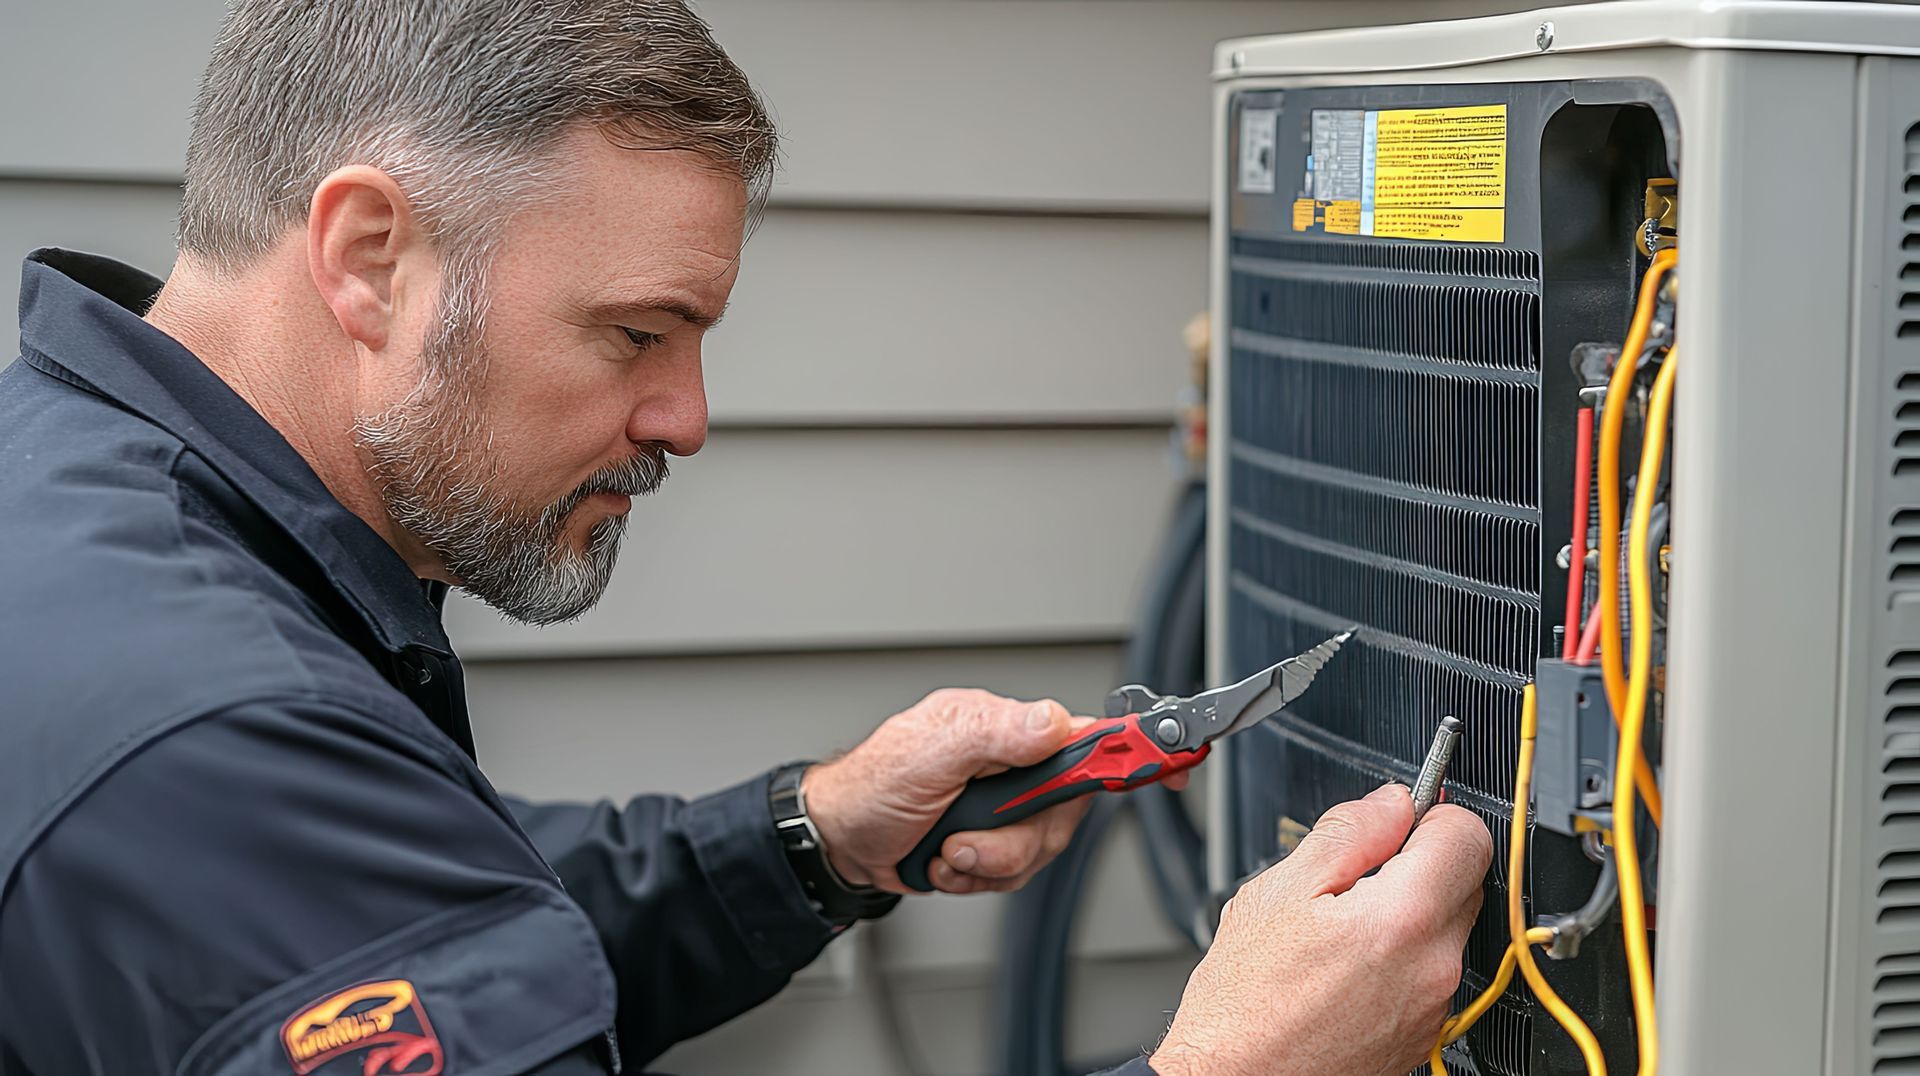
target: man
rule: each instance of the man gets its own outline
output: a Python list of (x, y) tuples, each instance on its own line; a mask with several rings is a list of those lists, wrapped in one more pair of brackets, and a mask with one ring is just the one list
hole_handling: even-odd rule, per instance
[[(706, 438), (700, 339), (721, 316), (776, 143), (766, 112), (743, 76), (678, 0), (338, 0), (320, 5), (241, 0), (216, 45), (193, 119), (176, 266), (165, 284), (109, 260), (50, 249), (28, 259), (22, 286), (22, 358), (0, 377), (0, 1071), (43, 1073), (603, 1072), (631, 1068), (771, 996), (851, 920), (884, 913), (903, 890), (892, 868), (972, 776), (1045, 758), (1078, 726), (1059, 705), (937, 691), (834, 763), (789, 767), (695, 802), (644, 796), (625, 806), (527, 805), (498, 796), (474, 763), (458, 665), (437, 619), (449, 584), (533, 624), (576, 617), (602, 594), (631, 504)], [(1425, 1053), (1451, 995), (1490, 849), (1486, 832), (1467, 812), (1439, 807), (1413, 832), (1406, 790), (1392, 787), (1332, 811), (1289, 859), (1240, 891), (1162, 1043), (1134, 1073), (1405, 1072)], [(1016, 888), (1066, 843), (1084, 801), (1003, 830), (950, 837), (931, 873), (939, 889), (957, 893)]]

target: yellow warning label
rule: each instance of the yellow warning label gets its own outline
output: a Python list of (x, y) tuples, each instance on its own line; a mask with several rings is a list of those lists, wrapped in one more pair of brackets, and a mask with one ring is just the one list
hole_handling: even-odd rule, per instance
[(1292, 229), (1297, 232), (1307, 231), (1316, 221), (1316, 204), (1314, 200), (1309, 198), (1300, 198), (1293, 201), (1292, 212)]
[(1497, 242), (1504, 240), (1504, 211), (1506, 187), (1507, 111), (1505, 104), (1446, 108), (1384, 110), (1375, 114), (1372, 150), (1373, 177), (1371, 235), (1386, 237)]
[(1400, 206), (1503, 207), (1505, 200), (1506, 147), (1506, 105), (1379, 111), (1375, 138), (1374, 207)]
[(1325, 230), (1329, 233), (1356, 235), (1360, 234), (1361, 216), (1361, 203), (1356, 200), (1351, 201), (1335, 201), (1326, 204), (1325, 215)]
[[(1394, 208), (1375, 210), (1373, 214), (1373, 236), (1429, 240), (1448, 240), (1478, 242), (1501, 242), (1504, 238), (1504, 209), (1496, 208)], [(1329, 220), (1328, 231), (1334, 230)]]

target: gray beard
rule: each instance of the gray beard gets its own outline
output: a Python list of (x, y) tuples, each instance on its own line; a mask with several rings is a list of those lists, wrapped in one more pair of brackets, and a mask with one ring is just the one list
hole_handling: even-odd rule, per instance
[(635, 457), (601, 470), (558, 501), (535, 512), (519, 508), (507, 492), (498, 458), (491, 452), (492, 434), (475, 397), (485, 369), (479, 330), (457, 314), (474, 308), (464, 303), (444, 314), (441, 325), (423, 351), (424, 377), (406, 399), (378, 415), (357, 417), (351, 434), (370, 458), (369, 468), (393, 521), (434, 553), (462, 587), (509, 619), (533, 625), (556, 624), (577, 618), (599, 601), (610, 581), (627, 521), (623, 514), (595, 523), (583, 552), (575, 552), (565, 540), (565, 523), (586, 497), (599, 492), (637, 497), (655, 491), (667, 478), (666, 452), (657, 444), (638, 445)]

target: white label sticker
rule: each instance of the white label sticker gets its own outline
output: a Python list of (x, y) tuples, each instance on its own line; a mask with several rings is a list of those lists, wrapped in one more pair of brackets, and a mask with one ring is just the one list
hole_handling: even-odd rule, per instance
[(1276, 165), (1275, 158), (1278, 109), (1243, 109), (1240, 116), (1239, 147), (1239, 191), (1243, 193), (1273, 193), (1276, 188)]

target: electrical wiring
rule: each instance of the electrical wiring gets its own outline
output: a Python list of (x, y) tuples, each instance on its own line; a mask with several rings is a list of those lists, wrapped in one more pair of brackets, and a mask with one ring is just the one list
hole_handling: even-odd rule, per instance
[[(1627, 339), (1610, 379), (1599, 433), (1598, 500), (1599, 595), (1582, 624), (1590, 469), (1593, 465), (1594, 415), (1583, 407), (1576, 417), (1575, 477), (1562, 659), (1584, 665), (1600, 654), (1610, 707), (1620, 731), (1615, 772), (1633, 777), (1615, 782), (1613, 819), (1620, 820), (1609, 877), (1617, 875), (1633, 997), (1640, 1076), (1655, 1076), (1658, 1060), (1649, 942), (1634, 827), (1636, 798), (1657, 826), (1661, 815), (1661, 796), (1642, 746), (1650, 691), (1654, 620), (1651, 578), (1658, 562), (1646, 554), (1658, 502), (1675, 366), (1671, 348), (1656, 378), (1648, 411), (1628, 534), (1622, 543), (1621, 441), (1643, 353), (1658, 353), (1648, 345), (1661, 284), (1677, 263), (1675, 251), (1658, 252), (1643, 279)], [(1521, 898), (1532, 771), (1537, 733), (1537, 701), (1532, 685), (1525, 689), (1509, 857), (1508, 923), (1512, 939), (1493, 981), (1463, 1011), (1445, 1022), (1428, 1058), (1434, 1076), (1447, 1076), (1442, 1050), (1468, 1031), (1507, 989), (1517, 969), (1541, 1003), (1579, 1047), (1589, 1074), (1605, 1074), (1605, 1059), (1590, 1028), (1548, 985), (1535, 961), (1531, 945), (1551, 942), (1556, 935), (1547, 927), (1527, 928)], [(1607, 897), (1597, 890), (1582, 916)], [(1631, 624), (1630, 658), (1622, 620)], [(1627, 602), (1621, 603), (1623, 560)]]
[[(1460, 1012), (1444, 1022), (1435, 1050), (1451, 1044), (1469, 1031), (1506, 991), (1516, 970), (1518, 957), (1515, 947), (1510, 944), (1490, 984)], [(1554, 933), (1550, 928), (1536, 927), (1527, 930), (1526, 941), (1531, 944), (1548, 944), (1554, 939)]]
[(1574, 663), (1581, 665), (1590, 665), (1596, 652), (1602, 626), (1601, 603), (1597, 603), (1590, 614), (1573, 658)]
[[(1645, 348), (1658, 299), (1660, 282), (1677, 263), (1677, 253), (1669, 248), (1655, 253), (1644, 277), (1625, 344), (1615, 365), (1601, 416), (1598, 460), (1599, 482), (1599, 515), (1596, 547), (1603, 552), (1599, 559), (1599, 596), (1596, 603), (1603, 611), (1600, 655), (1610, 707), (1618, 723), (1624, 712), (1626, 685), (1619, 607), (1615, 596), (1620, 592), (1619, 567), (1615, 550), (1619, 549), (1621, 480), (1620, 475), (1620, 447), (1627, 408), (1641, 351)], [(1656, 827), (1664, 814), (1659, 790), (1645, 759), (1636, 754), (1632, 778)]]
[[(1528, 808), (1537, 729), (1537, 707), (1534, 687), (1529, 683), (1523, 691), (1520, 750), (1516, 771), (1508, 863), (1508, 923), (1519, 970), (1536, 998), (1579, 1046), (1590, 1076), (1606, 1076), (1605, 1060), (1593, 1032), (1549, 985), (1535, 963), (1522, 904), (1522, 886), (1525, 864)], [(1632, 782), (1618, 781), (1617, 786), (1631, 790)]]
[(1594, 409), (1582, 407), (1577, 411), (1574, 494), (1565, 616), (1566, 625), (1563, 643), (1563, 660), (1573, 660), (1580, 642), (1581, 619), (1584, 591), (1586, 548), (1594, 426)]
[[(1634, 762), (1644, 765), (1642, 742), (1652, 674), (1652, 584), (1649, 557), (1645, 555), (1653, 513), (1653, 496), (1664, 461), (1668, 423), (1678, 362), (1678, 349), (1670, 349), (1653, 383), (1639, 473), (1639, 488), (1649, 494), (1636, 499), (1629, 534), (1631, 555), (1628, 568), (1632, 623), (1630, 675), (1621, 722), (1616, 772), (1623, 772)], [(1619, 873), (1620, 902), (1639, 1053), (1639, 1076), (1655, 1076), (1658, 1063), (1658, 1040), (1655, 1019), (1650, 946), (1646, 928), (1644, 895), (1634, 822), (1635, 783), (1620, 781), (1616, 782), (1613, 812), (1615, 852)]]
[(1446, 1021), (1428, 1059), (1433, 1076), (1448, 1076), (1441, 1051), (1471, 1028), (1507, 988), (1517, 967), (1536, 997), (1579, 1047), (1590, 1076), (1606, 1076), (1605, 1059), (1590, 1028), (1549, 985), (1535, 963), (1531, 946), (1552, 943), (1555, 931), (1546, 927), (1526, 927), (1522, 898), (1527, 836), (1526, 830), (1538, 720), (1535, 690), (1530, 683), (1523, 691), (1520, 751), (1516, 769), (1508, 861), (1508, 897), (1507, 916), (1511, 940), (1493, 981), (1462, 1012)]
[[(1492, 982), (1473, 1001), (1458, 1014), (1445, 1021), (1432, 1053), (1437, 1057), (1442, 1049), (1465, 1034), (1508, 988), (1517, 967), (1517, 953), (1513, 945), (1508, 946)], [(1445, 1071), (1436, 1067), (1436, 1073)]]

